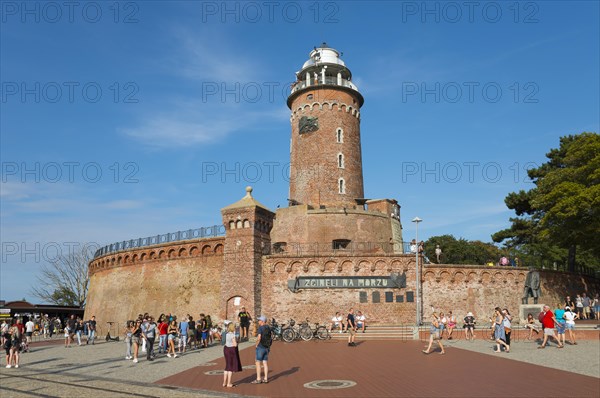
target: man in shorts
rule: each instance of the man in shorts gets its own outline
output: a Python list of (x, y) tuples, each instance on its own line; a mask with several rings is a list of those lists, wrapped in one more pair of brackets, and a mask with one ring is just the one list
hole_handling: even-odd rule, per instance
[(582, 293), (583, 313), (584, 318), (582, 319), (590, 319), (590, 309), (591, 301), (590, 299), (585, 292), (583, 293)]
[(249, 338), (249, 329), (252, 318), (249, 312), (247, 311), (246, 311), (245, 307), (242, 307), (240, 313), (239, 311), (238, 317), (240, 325), (241, 333), (240, 339), (241, 341), (248, 340)]
[(344, 329), (343, 322), (343, 318), (340, 312), (336, 312), (334, 317), (332, 319), (330, 324), (329, 331), (332, 332), (334, 328), (339, 328), (339, 333), (343, 333)]
[(25, 329), (26, 343), (27, 351), (29, 351), (29, 345), (32, 341), (32, 337), (35, 325), (31, 318), (27, 321), (25, 325)]
[(545, 348), (545, 347), (549, 337), (551, 337), (557, 341), (558, 348), (562, 348), (564, 347), (560, 342), (556, 336), (554, 332), (554, 328), (557, 321), (549, 306), (544, 304), (543, 310), (543, 314), (542, 323), (544, 330), (544, 336), (543, 341), (541, 345), (536, 348), (541, 349)]
[[(256, 379), (250, 383), (255, 384), (268, 383), (268, 355), (270, 350), (270, 346), (266, 347), (263, 343), (263, 336), (269, 336), (268, 339), (270, 342), (271, 328), (266, 324), (267, 318), (263, 315), (258, 318), (258, 322), (259, 326), (257, 333), (257, 340), (255, 345), (256, 349), (256, 360), (255, 364), (256, 370)], [(261, 362), (264, 369), (264, 379), (261, 379)]]
[(355, 320), (354, 311), (351, 307), (347, 316), (347, 323), (346, 327), (348, 332), (349, 332), (348, 342), (348, 346), (352, 347), (356, 346), (355, 342), (356, 328), (356, 324)]
[(357, 326), (357, 330), (362, 330), (362, 333), (365, 333), (366, 323), (366, 318), (364, 314), (363, 315), (361, 311), (357, 311), (357, 314), (355, 318)]

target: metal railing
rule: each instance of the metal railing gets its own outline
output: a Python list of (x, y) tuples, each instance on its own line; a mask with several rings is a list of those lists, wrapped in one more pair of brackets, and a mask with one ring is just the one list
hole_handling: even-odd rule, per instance
[(210, 237), (224, 236), (226, 231), (224, 225), (213, 225), (215, 226), (205, 227), (180, 231), (134, 239), (117, 242), (107, 245), (97, 250), (94, 255), (95, 258), (108, 254), (130, 249), (151, 246), (159, 244), (182, 241)]
[(370, 253), (375, 254), (379, 253), (392, 254), (410, 254), (410, 242), (393, 243), (385, 242), (350, 242), (346, 244), (337, 244), (335, 241), (327, 243), (311, 243), (277, 242), (270, 245), (270, 252), (262, 254), (268, 254), (278, 256), (300, 256), (341, 255), (346, 254), (350, 255), (355, 254), (366, 254)]
[(347, 87), (352, 89), (358, 91), (358, 87), (350, 81), (346, 79), (341, 79), (339, 83), (337, 77), (325, 76), (325, 82), (322, 82), (320, 75), (319, 80), (315, 81), (311, 79), (310, 85), (307, 85), (307, 82), (305, 80), (297, 81), (294, 85), (293, 83), (291, 90), (291, 94), (299, 90), (309, 87), (313, 87), (323, 85), (333, 85)]

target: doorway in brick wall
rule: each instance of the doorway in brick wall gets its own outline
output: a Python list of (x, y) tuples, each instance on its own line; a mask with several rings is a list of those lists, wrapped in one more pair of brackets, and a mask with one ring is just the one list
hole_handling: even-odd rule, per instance
[(255, 315), (251, 312), (252, 309), (247, 305), (247, 301), (244, 297), (240, 296), (235, 296), (228, 299), (226, 306), (226, 319), (230, 320), (237, 323), (238, 321), (238, 314), (244, 307), (250, 314), (253, 320)]

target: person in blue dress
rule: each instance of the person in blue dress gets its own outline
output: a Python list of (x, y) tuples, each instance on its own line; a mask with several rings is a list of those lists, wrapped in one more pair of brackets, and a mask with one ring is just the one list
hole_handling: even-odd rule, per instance
[(494, 318), (490, 318), (490, 320), (494, 329), (494, 338), (496, 342), (496, 349), (493, 351), (498, 353), (501, 352), (501, 346), (504, 346), (506, 354), (510, 352), (510, 346), (506, 342), (506, 338), (504, 326), (504, 317), (500, 308), (496, 306), (494, 313)]

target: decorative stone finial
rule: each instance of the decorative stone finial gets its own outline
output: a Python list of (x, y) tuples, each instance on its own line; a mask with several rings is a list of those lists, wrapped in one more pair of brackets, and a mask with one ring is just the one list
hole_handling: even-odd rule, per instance
[(252, 194), (253, 188), (251, 186), (247, 186), (245, 190), (246, 190), (246, 197), (252, 197), (251, 192)]

